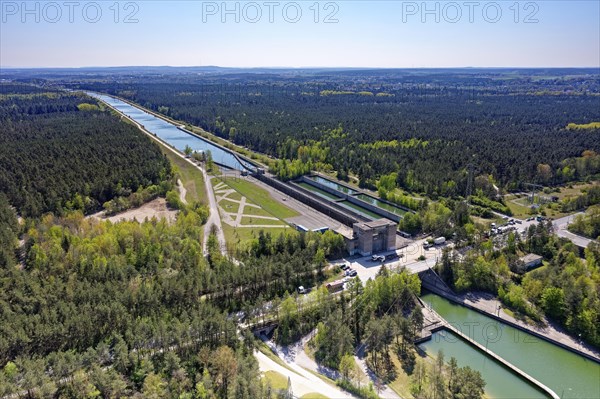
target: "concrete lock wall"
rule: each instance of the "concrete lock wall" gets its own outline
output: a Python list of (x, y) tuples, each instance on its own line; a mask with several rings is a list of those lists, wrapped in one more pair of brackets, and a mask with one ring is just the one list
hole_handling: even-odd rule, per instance
[(301, 176), (300, 181), (301, 181), (308, 184), (320, 189), (330, 194), (347, 200), (349, 197), (349, 195), (334, 189), (321, 183), (315, 181), (305, 176)]
[[(356, 197), (355, 194), (347, 194), (336, 190), (328, 186), (313, 180), (303, 175), (299, 180), (322, 190), (332, 195), (343, 198), (349, 202), (362, 207), (381, 216), (397, 222), (401, 221), (401, 216), (389, 211), (385, 210), (367, 202), (361, 200)], [(339, 184), (352, 190), (359, 194), (364, 194), (376, 200), (401, 209), (406, 210), (406, 209), (391, 203), (391, 202), (376, 198), (366, 193), (360, 192), (348, 186)], [(327, 178), (318, 174), (315, 175), (325, 179)], [(336, 184), (340, 183), (335, 182)]]
[(400, 216), (371, 204), (368, 203), (359, 199), (351, 195), (346, 199), (350, 202), (354, 204), (362, 207), (378, 214), (384, 217), (394, 221), (398, 223), (401, 219)]
[(266, 175), (254, 175), (258, 179), (291, 197), (304, 203), (309, 206), (314, 208), (326, 215), (335, 219), (348, 226), (352, 227), (354, 223), (370, 220), (363, 216), (341, 207), (334, 204), (336, 203), (325, 203), (315, 198), (311, 192), (300, 187), (293, 187), (290, 185), (273, 178)]

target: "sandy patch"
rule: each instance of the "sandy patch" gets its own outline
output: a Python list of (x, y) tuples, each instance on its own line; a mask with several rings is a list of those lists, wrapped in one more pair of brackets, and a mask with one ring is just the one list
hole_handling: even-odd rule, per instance
[(114, 223), (125, 220), (127, 221), (136, 220), (140, 222), (144, 221), (146, 218), (151, 219), (155, 216), (158, 220), (165, 218), (170, 222), (175, 221), (178, 210), (168, 210), (165, 198), (158, 198), (145, 204), (138, 208), (128, 210), (109, 217), (105, 217), (104, 212), (97, 213), (89, 216), (100, 220), (108, 220)]

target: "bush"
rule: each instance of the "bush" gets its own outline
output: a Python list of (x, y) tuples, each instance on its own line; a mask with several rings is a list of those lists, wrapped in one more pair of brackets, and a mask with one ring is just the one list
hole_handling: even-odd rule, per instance
[(172, 190), (166, 193), (166, 201), (168, 206), (173, 209), (181, 209), (183, 208), (183, 204), (180, 199), (179, 195), (176, 191)]
[(355, 386), (351, 381), (342, 379), (337, 381), (336, 384), (341, 388), (357, 396), (362, 399), (380, 399), (380, 397), (375, 391), (371, 382), (368, 386), (359, 387)]

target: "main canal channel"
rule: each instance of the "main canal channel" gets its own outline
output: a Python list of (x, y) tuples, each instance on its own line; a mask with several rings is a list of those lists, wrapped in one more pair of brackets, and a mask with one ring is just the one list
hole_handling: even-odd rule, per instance
[(181, 130), (174, 125), (166, 121), (129, 104), (113, 97), (96, 93), (87, 92), (87, 94), (108, 104), (126, 115), (144, 127), (149, 132), (181, 151), (183, 151), (187, 145), (195, 151), (210, 151), (212, 157), (215, 162), (221, 165), (231, 168), (239, 170), (243, 168), (237, 158), (229, 152), (205, 140)]
[[(465, 334), (552, 389), (556, 394), (565, 399), (600, 399), (600, 364), (507, 325), (498, 322), (482, 314), (462, 306), (454, 304), (447, 300), (434, 294), (425, 294), (421, 298), (446, 320)], [(434, 334), (431, 340), (419, 346), (433, 357), (442, 348), (447, 361), (453, 355), (462, 367), (467, 365), (481, 372), (487, 383), (486, 391), (489, 396), (496, 399), (502, 398), (519, 399), (545, 397), (541, 392), (450, 333), (445, 331), (441, 331)]]

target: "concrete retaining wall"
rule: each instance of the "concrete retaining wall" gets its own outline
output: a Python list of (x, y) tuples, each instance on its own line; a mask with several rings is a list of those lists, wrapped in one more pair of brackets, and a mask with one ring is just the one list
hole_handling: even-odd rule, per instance
[(348, 201), (354, 204), (362, 207), (378, 214), (384, 217), (394, 221), (398, 223), (401, 219), (400, 216), (371, 204), (361, 200), (352, 195), (346, 197)]

